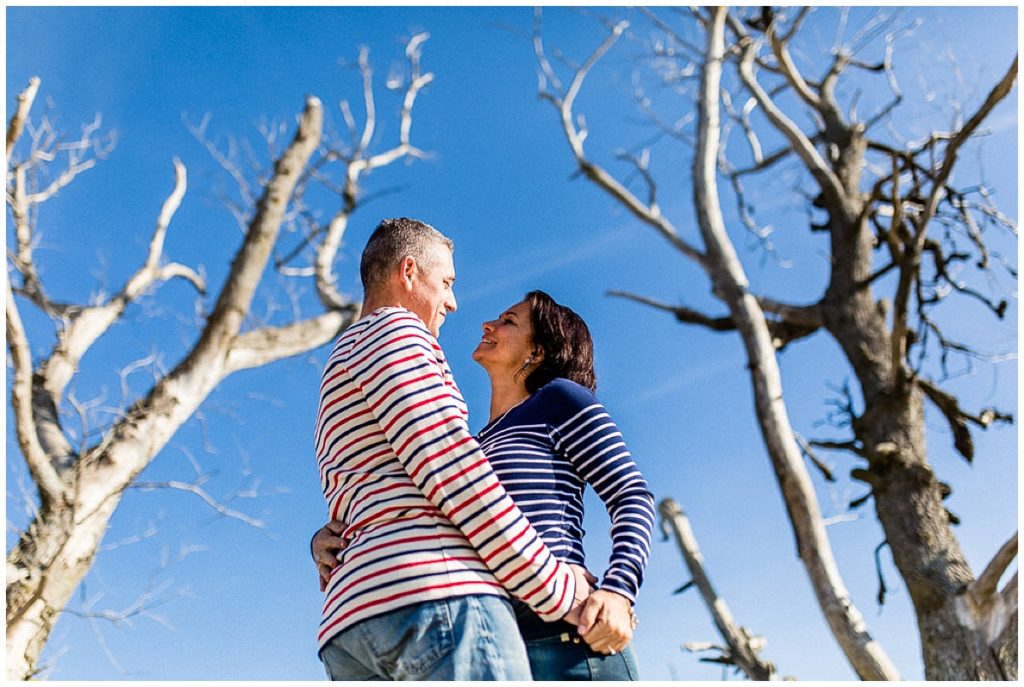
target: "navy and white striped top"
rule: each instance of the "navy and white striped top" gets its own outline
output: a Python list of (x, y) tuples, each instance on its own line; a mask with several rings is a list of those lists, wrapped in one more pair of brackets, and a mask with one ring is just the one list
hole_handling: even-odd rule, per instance
[(382, 308), (359, 320), (343, 333), (330, 355), (322, 379), (314, 445), (330, 517), (345, 522), (344, 536), (350, 540), (329, 580), (318, 638), (321, 648), (341, 630), (363, 619), (420, 602), (470, 594), (515, 596), (548, 621), (560, 619), (570, 610), (576, 586), (572, 571), (552, 554), (501, 485), (468, 428), (466, 407), (439, 345), (418, 317), (404, 308)]
[(481, 430), (477, 437), (502, 485), (559, 560), (584, 565), (583, 493), (589, 483), (607, 507), (611, 520), (612, 553), (609, 565), (599, 587), (615, 591), (635, 602), (649, 555), (654, 518), (654, 500), (619, 431), (601, 403), (589, 389), (566, 379), (557, 378)]

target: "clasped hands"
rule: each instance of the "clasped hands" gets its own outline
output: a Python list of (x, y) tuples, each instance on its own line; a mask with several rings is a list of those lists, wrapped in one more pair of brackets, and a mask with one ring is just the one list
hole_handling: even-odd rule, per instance
[[(592, 589), (599, 580), (580, 565), (570, 563), (576, 582), (576, 593), (573, 606), (563, 620), (576, 625), (578, 633), (595, 652), (613, 654), (629, 644), (635, 622), (629, 599), (611, 590)], [(347, 541), (342, 536), (345, 527), (340, 521), (330, 521), (316, 533), (311, 542), (311, 552), (318, 569), (321, 592), (325, 591), (333, 569), (338, 565), (338, 553), (346, 547)]]
[(576, 594), (573, 606), (563, 620), (576, 625), (578, 633), (594, 651), (606, 654), (613, 654), (622, 649), (630, 642), (635, 622), (630, 603), (627, 598), (611, 590), (593, 589), (592, 585), (597, 583), (598, 579), (581, 566), (574, 564), (569, 564), (576, 578)]

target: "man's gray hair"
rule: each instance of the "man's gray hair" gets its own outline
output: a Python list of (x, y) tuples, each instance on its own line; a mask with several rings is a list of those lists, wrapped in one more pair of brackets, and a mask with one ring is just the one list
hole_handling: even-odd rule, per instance
[(368, 292), (385, 284), (393, 269), (407, 256), (412, 256), (421, 269), (428, 273), (435, 266), (430, 263), (427, 253), (430, 244), (441, 244), (454, 252), (454, 242), (426, 223), (405, 217), (384, 219), (375, 229), (363, 250), (360, 267), (360, 275), (364, 291)]

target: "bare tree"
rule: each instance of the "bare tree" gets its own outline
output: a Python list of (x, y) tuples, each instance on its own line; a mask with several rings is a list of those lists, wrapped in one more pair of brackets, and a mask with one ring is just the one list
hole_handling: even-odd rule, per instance
[[(759, 424), (797, 542), (797, 548), (827, 622), (854, 670), (863, 679), (897, 679), (896, 668), (869, 634), (839, 575), (801, 450), (814, 459), (813, 449), (842, 450), (865, 461), (850, 475), (870, 486), (879, 521), (916, 611), (928, 679), (1004, 679), (1016, 677), (1016, 576), (1000, 591), (997, 582), (1016, 557), (1016, 533), (976, 579), (950, 527), (951, 516), (942, 504), (950, 488), (938, 480), (928, 462), (924, 436), (924, 398), (930, 400), (950, 424), (957, 450), (969, 461), (974, 457), (969, 427), (1013, 421), (1010, 415), (991, 408), (971, 413), (931, 375), (926, 363), (937, 354), (944, 374), (948, 353), (979, 356), (970, 346), (947, 338), (931, 312), (949, 294), (967, 295), (1001, 319), (1008, 305), (968, 286), (957, 268), (971, 260), (981, 273), (995, 269), (982, 232), (986, 226), (1016, 234), (1016, 224), (994, 206), (984, 185), (957, 189), (949, 183), (958, 153), (1016, 81), (1016, 59), (975, 112), (948, 132), (936, 131), (922, 141), (899, 146), (871, 137), (870, 130), (887, 119), (903, 100), (891, 63), (897, 28), (878, 14), (847, 43), (838, 42), (817, 81), (799, 71), (789, 49), (809, 12), (808, 8), (779, 11), (766, 7), (753, 11), (678, 11), (705, 32), (706, 44), (698, 47), (659, 14), (639, 9), (661, 38), (653, 49), (664, 71), (662, 78), (676, 86), (699, 73), (700, 83), (693, 95), (695, 131), (685, 132), (686, 117), (668, 125), (640, 98), (641, 104), (662, 135), (693, 146), (693, 199), (703, 248), (691, 243), (660, 210), (649, 150), (624, 156), (646, 188), (646, 201), (585, 153), (586, 121), (572, 110), (586, 76), (628, 28), (628, 22), (608, 23), (609, 35), (563, 87), (544, 49), (538, 22), (534, 40), (543, 97), (555, 106), (579, 171), (706, 272), (714, 294), (729, 314), (716, 316), (630, 294), (622, 295), (672, 313), (680, 322), (740, 333), (746, 351)], [(730, 181), (744, 227), (765, 238), (744, 198), (743, 180), (768, 171), (782, 160), (794, 161), (804, 173), (813, 212), (825, 216), (810, 229), (829, 233), (830, 271), (824, 294), (797, 305), (753, 293), (727, 231), (718, 188), (720, 178)], [(818, 331), (834, 338), (859, 383), (861, 397), (856, 405), (851, 390), (842, 410), (849, 439), (800, 442), (791, 428), (775, 351)], [(886, 75), (893, 99), (868, 119), (859, 118), (855, 104), (840, 104), (836, 87), (851, 68)], [(725, 125), (741, 127), (753, 164), (733, 165), (721, 130)], [(878, 63), (865, 63), (855, 53), (885, 34), (884, 56)], [(890, 273), (898, 276), (888, 300), (875, 297)], [(737, 78), (732, 91), (723, 84), (723, 69), (731, 62)], [(783, 144), (766, 154), (760, 142), (767, 132)], [(812, 122), (807, 133), (797, 122)]]
[[(11, 393), (18, 443), (38, 493), (38, 507), (7, 557), (7, 679), (27, 679), (36, 674), (38, 659), (57, 618), (92, 565), (101, 541), (126, 488), (160, 486), (133, 482), (223, 379), (238, 371), (261, 366), (320, 347), (329, 342), (353, 320), (361, 304), (338, 292), (333, 264), (348, 221), (365, 197), (359, 182), (367, 172), (422, 153), (410, 143), (413, 105), (419, 92), (433, 77), (419, 68), (424, 33), (411, 38), (405, 49), (410, 71), (399, 118), (399, 142), (391, 147), (371, 154), (377, 115), (368, 50), (361, 50), (358, 65), (363, 80), (365, 119), (360, 130), (346, 102), (341, 104), (352, 138), (348, 143), (324, 138), (322, 105), (316, 97), (308, 98), (291, 141), (255, 183), (249, 182), (233, 159), (211, 150), (238, 183), (243, 202), (233, 207), (244, 234), (225, 281), (187, 353), (170, 371), (156, 374), (151, 390), (119, 410), (116, 420), (100, 428), (79, 427), (77, 446), (71, 440), (65, 416), (83, 408), (67, 391), (87, 350), (123, 316), (128, 305), (170, 279), (185, 279), (203, 294), (207, 286), (197, 270), (165, 259), (164, 237), (186, 191), (186, 167), (175, 159), (173, 188), (158, 214), (145, 261), (117, 294), (89, 304), (62, 303), (49, 298), (32, 252), (40, 230), (40, 206), (94, 165), (103, 152), (98, 121), (85, 127), (80, 140), (65, 143), (45, 120), (34, 126), (29, 115), (40, 83), (35, 77), (20, 96), (7, 130), (7, 202), (13, 222), (15, 245), (10, 251), (6, 281), (7, 336), (13, 373)], [(312, 277), (322, 312), (275, 326), (252, 323), (251, 308), (266, 267), (276, 250), (275, 267), (287, 278)], [(29, 335), (18, 310), (27, 302), (49, 315), (56, 326), (56, 342), (45, 358), (33, 361)], [(336, 192), (341, 205), (323, 225), (306, 206), (305, 190), (316, 183)], [(305, 230), (297, 246), (285, 247), (279, 235), (283, 224), (294, 226), (300, 217)], [(196, 483), (165, 484), (195, 493), (224, 514), (246, 517), (226, 510)], [(30, 133), (22, 155), (16, 155), (24, 132)], [(63, 157), (66, 168), (47, 175)]]

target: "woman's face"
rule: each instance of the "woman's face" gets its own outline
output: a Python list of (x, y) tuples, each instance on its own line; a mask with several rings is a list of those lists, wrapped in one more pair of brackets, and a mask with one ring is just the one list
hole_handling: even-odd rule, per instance
[(483, 336), (471, 357), (490, 373), (508, 371), (514, 375), (522, 369), (529, 359), (529, 366), (539, 361), (533, 353), (533, 333), (528, 302), (523, 301), (509, 308), (496, 319), (482, 323)]

